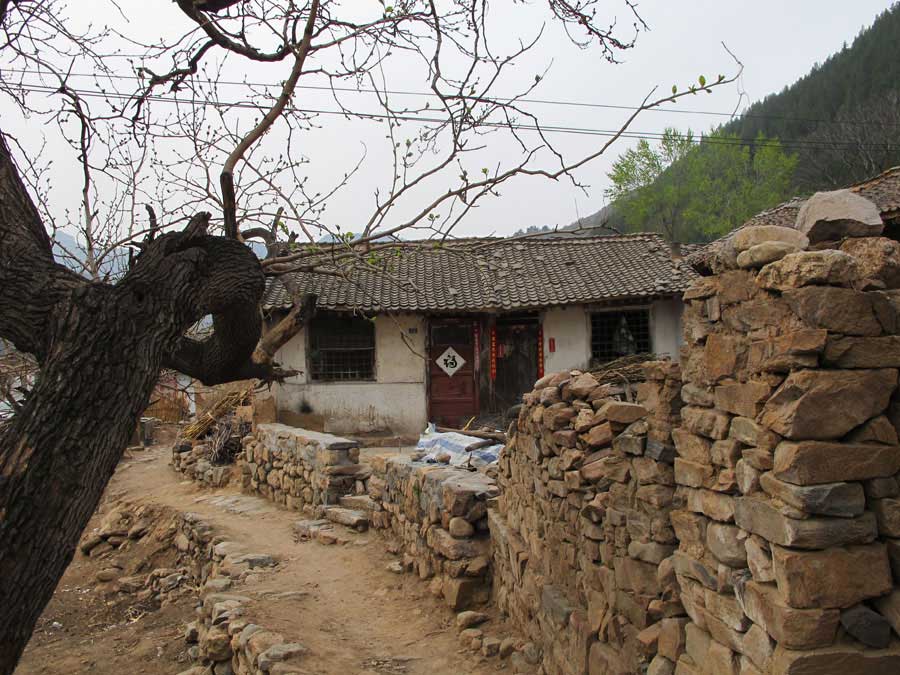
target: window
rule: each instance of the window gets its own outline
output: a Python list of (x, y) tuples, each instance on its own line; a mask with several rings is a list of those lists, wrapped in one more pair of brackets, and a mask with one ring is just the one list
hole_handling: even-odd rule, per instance
[(591, 358), (596, 363), (604, 363), (624, 356), (651, 352), (651, 345), (649, 325), (649, 309), (597, 312), (591, 315)]
[(358, 317), (315, 317), (310, 324), (310, 353), (309, 358), (311, 379), (315, 381), (337, 381), (374, 380), (375, 339), (374, 322)]

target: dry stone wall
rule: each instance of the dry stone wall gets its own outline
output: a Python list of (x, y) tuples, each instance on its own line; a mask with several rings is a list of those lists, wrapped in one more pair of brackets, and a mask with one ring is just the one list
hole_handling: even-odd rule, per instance
[(686, 293), (683, 424), (675, 433), (678, 509), (670, 515), (680, 543), (673, 560), (683, 605), (690, 619), (677, 638), (684, 648), (660, 655), (659, 672), (698, 673), (837, 673), (851, 673), (900, 672), (900, 540), (897, 472), (900, 468), (897, 395), (900, 304), (896, 272), (900, 265), (896, 243), (879, 237), (853, 235), (873, 233), (874, 223), (862, 228), (859, 217), (842, 213), (830, 196), (824, 206), (814, 197), (795, 229), (756, 226), (739, 231), (732, 241), (733, 258), (720, 258), (719, 274), (698, 280)]
[(639, 672), (652, 658), (661, 619), (682, 614), (670, 559), (678, 542), (668, 517), (675, 497), (674, 448), (670, 432), (678, 421), (680, 377), (678, 366), (665, 361), (645, 364), (646, 381), (638, 387), (638, 404), (611, 395), (619, 387), (600, 385), (591, 374), (575, 371), (545, 376), (525, 398), (514, 439), (501, 455), (499, 508), (490, 512), (496, 599), (500, 607), (544, 650), (543, 663), (546, 673)]
[(174, 469), (188, 478), (207, 487), (224, 487), (230, 482), (232, 475), (232, 465), (228, 464), (216, 465), (209, 461), (209, 447), (206, 443), (186, 441), (175, 442), (172, 451), (172, 465)]
[(278, 424), (260, 424), (254, 434), (244, 438), (241, 468), (243, 490), (260, 494), (277, 503), (312, 516), (295, 524), (295, 535), (300, 538), (316, 538), (325, 543), (337, 543), (342, 539), (333, 526), (337, 524), (363, 530), (371, 525), (396, 537), (396, 552), (403, 554), (399, 566), (431, 582), (431, 590), (455, 610), (468, 609), (490, 600), (490, 548), (486, 506), (499, 492), (494, 480), (484, 474), (437, 464), (425, 464), (408, 455), (372, 456), (370, 464), (359, 464), (359, 445), (346, 439)]
[(366, 493), (366, 482), (371, 474), (371, 467), (359, 463), (359, 447), (356, 442), (327, 434), (276, 424), (259, 424), (255, 434), (243, 438), (242, 485), (245, 491), (261, 494), (270, 500), (294, 510), (318, 506), (337, 505), (343, 495)]
[(399, 543), (403, 566), (408, 570), (417, 572), (421, 579), (430, 580), (432, 593), (443, 597), (449, 606), (456, 610), (468, 609), (486, 602), (490, 596), (490, 544), (487, 520), (488, 502), (499, 494), (495, 481), (484, 474), (446, 466), (422, 463), (409, 456), (393, 456), (373, 457), (372, 462), (374, 474), (369, 483), (369, 495), (375, 505), (372, 514), (372, 522), (375, 527), (389, 530)]
[(501, 608), (542, 650), (546, 673), (646, 673), (650, 675), (863, 674), (900, 672), (900, 393), (900, 245), (881, 234), (877, 210), (850, 192), (813, 196), (801, 212), (795, 229), (766, 226), (741, 229), (716, 252), (712, 276), (698, 279), (686, 293), (681, 373), (674, 364), (649, 363), (637, 405), (609, 400), (610, 388), (577, 371), (546, 376), (525, 399), (514, 438), (500, 459), (501, 497), (489, 516), (493, 550), (494, 595)]

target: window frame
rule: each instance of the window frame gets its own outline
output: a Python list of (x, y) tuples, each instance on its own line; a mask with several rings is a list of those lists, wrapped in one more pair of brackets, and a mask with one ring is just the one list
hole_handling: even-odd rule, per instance
[[(310, 320), (306, 332), (306, 343), (307, 381), (311, 384), (373, 383), (377, 381), (377, 329), (375, 320), (356, 315), (322, 313), (315, 316)], [(371, 346), (333, 346), (322, 348), (318, 342), (321, 338), (317, 331), (325, 330), (326, 334), (334, 334), (334, 326), (335, 322), (350, 322), (362, 326), (367, 323), (370, 330)], [(328, 354), (336, 358), (342, 353), (346, 354), (367, 352), (370, 357), (367, 376), (339, 376), (340, 365), (322, 363), (322, 354)], [(354, 369), (354, 364), (342, 364), (347, 373)], [(331, 330), (322, 327), (323, 322), (332, 322)], [(362, 336), (361, 330), (358, 336)]]
[(653, 353), (653, 318), (652, 305), (628, 305), (617, 307), (596, 307), (588, 309), (588, 356), (590, 365), (602, 365), (623, 357), (629, 354), (615, 355), (601, 359), (595, 351), (595, 317), (601, 315), (622, 315), (642, 313), (646, 316), (646, 350), (641, 348), (640, 340), (642, 336), (638, 336), (635, 354), (646, 353)]

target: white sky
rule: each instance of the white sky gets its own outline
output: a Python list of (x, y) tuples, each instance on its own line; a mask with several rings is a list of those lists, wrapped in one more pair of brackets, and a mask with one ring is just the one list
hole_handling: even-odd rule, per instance
[[(528, 82), (552, 60), (552, 69), (532, 97), (540, 99), (635, 106), (655, 84), (665, 93), (675, 82), (683, 87), (704, 73), (709, 79), (733, 72), (735, 66), (719, 44), (724, 41), (745, 66), (741, 87), (752, 102), (782, 89), (837, 50), (890, 5), (889, 0), (857, 0), (851, 3), (828, 0), (696, 0), (678, 3), (667, 0), (641, 0), (638, 9), (651, 30), (640, 35), (635, 48), (620, 55), (624, 64), (608, 65), (595, 52), (578, 50), (558, 31), (549, 31), (538, 51), (515, 73), (520, 83)], [(610, 163), (634, 141), (621, 140), (605, 155), (579, 172), (579, 179), (590, 186), (586, 194), (565, 181), (554, 183), (526, 177), (503, 187), (501, 197), (484, 202), (455, 232), (458, 236), (504, 235), (532, 225), (565, 225), (602, 207)], [(303, 152), (310, 160), (310, 171), (325, 178), (343, 173), (365, 143), (371, 160), (355, 181), (330, 205), (326, 216), (351, 230), (365, 213), (375, 186), (381, 182), (385, 165), (379, 163), (384, 130), (370, 123), (322, 117), (323, 128), (305, 136)], [(188, 23), (170, 0), (149, 0), (126, 3), (130, 21), (126, 31), (149, 41), (187, 29)], [(627, 114), (623, 111), (536, 104), (530, 107), (546, 124), (601, 129), (617, 128)], [(666, 125), (703, 131), (727, 118), (702, 115), (648, 111), (633, 124), (634, 131), (660, 132)], [(495, 2), (495, 12), (503, 19), (502, 32), (508, 36), (534, 34), (536, 12), (544, 8), (543, 0), (533, 0), (532, 7)], [(677, 108), (731, 113), (738, 101), (738, 89), (732, 85), (714, 93), (681, 100)], [(278, 82), (287, 73), (288, 63), (262, 67), (255, 65), (246, 70), (225, 70), (223, 78)], [(21, 121), (7, 102), (0, 99), (0, 113), (4, 127), (29, 142), (35, 130)], [(105, 0), (79, 0), (78, 15), (121, 25), (119, 18), (109, 15)], [(559, 147), (573, 156), (603, 142), (602, 137), (557, 135)], [(63, 179), (53, 195), (58, 211), (77, 208), (79, 185)], [(423, 90), (425, 86), (409, 69), (397, 68), (388, 86), (397, 89)], [(306, 107), (334, 107), (333, 102), (315, 92), (300, 91), (294, 103)], [(73, 158), (57, 143), (47, 151), (60, 167), (72, 167)], [(482, 157), (502, 160), (510, 148), (503, 142), (489, 148)], [(626, 13), (618, 0), (609, 0), (608, 6), (621, 17), (625, 36)]]

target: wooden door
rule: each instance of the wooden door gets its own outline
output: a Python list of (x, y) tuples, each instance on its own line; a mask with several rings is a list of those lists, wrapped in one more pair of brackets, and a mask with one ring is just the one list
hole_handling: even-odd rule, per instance
[(464, 424), (472, 417), (478, 414), (478, 402), (476, 380), (476, 367), (475, 322), (471, 320), (449, 319), (436, 319), (431, 322), (429, 354), (429, 419), (439, 425), (458, 427)]

